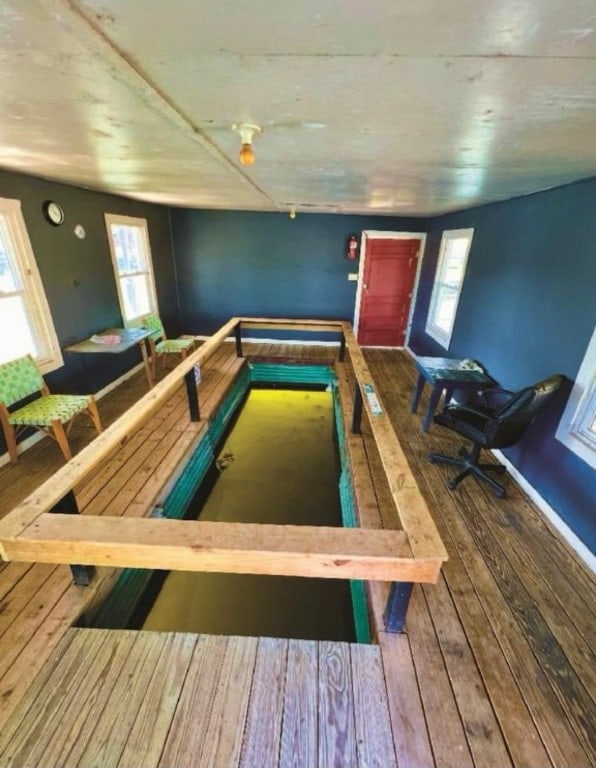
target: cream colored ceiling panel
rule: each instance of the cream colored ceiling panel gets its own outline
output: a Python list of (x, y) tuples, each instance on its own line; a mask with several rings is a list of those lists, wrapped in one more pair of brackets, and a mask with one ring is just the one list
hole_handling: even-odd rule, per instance
[(0, 19), (2, 83), (0, 93), (0, 154), (3, 168), (32, 173), (99, 189), (152, 199), (170, 189), (180, 202), (259, 207), (271, 204), (255, 186), (216, 151), (209, 153), (182, 121), (175, 125), (167, 115), (167, 111), (140, 90), (124, 71), (102, 57), (102, 50), (92, 50), (66, 25), (52, 19), (41, 3), (23, 10), (24, 3), (4, 3)]
[(142, 60), (176, 58), (183, 51), (224, 54), (230, 52), (243, 55), (376, 55), (380, 53), (419, 56), (447, 55), (593, 56), (596, 43), (596, 13), (593, 0), (429, 0), (348, 0), (302, 0), (292, 3), (273, 0), (147, 0), (134, 2), (118, 0), (78, 0), (78, 5), (113, 39), (127, 50), (135, 50)]
[[(286, 209), (414, 214), (437, 213), (523, 194), (596, 174), (596, 3), (592, 0), (532, 0), (404, 0), (400, 2), (307, 0), (292, 4), (273, 1), (109, 0), (8, 0), (0, 10), (0, 166), (166, 204), (217, 208)], [(259, 124), (264, 130), (254, 141), (257, 162), (247, 169), (238, 162), (239, 138), (230, 125), (241, 121)]]

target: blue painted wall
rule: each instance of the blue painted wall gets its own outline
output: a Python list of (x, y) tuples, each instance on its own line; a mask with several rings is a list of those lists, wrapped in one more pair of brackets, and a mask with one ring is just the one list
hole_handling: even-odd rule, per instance
[(428, 238), (415, 310), (410, 344), (417, 354), (445, 355), (445, 350), (424, 332), (442, 231), (451, 229), (474, 227), (474, 236), (448, 356), (476, 358), (482, 362), (494, 378), (510, 389), (517, 389), (556, 372), (568, 376), (569, 384), (551, 406), (543, 412), (521, 443), (505, 452), (510, 460), (590, 548), (596, 550), (596, 472), (554, 437), (570, 389), (586, 350), (596, 319), (596, 179), (537, 194), (439, 217), (428, 221)]
[[(108, 327), (121, 327), (122, 322), (104, 218), (104, 212), (147, 218), (160, 311), (169, 332), (177, 334), (179, 318), (168, 209), (161, 207), (24, 175), (0, 171), (0, 197), (20, 200), (25, 223), (42, 280), (61, 348)], [(64, 353), (64, 366), (45, 377), (50, 389), (56, 392), (96, 392), (141, 361), (140, 350), (136, 347), (120, 355), (76, 355)], [(65, 211), (65, 223), (56, 229), (48, 224), (42, 214), (42, 202), (49, 199), (58, 201)], [(86, 238), (80, 241), (72, 231), (78, 223), (86, 229)], [(0, 431), (0, 454), (5, 451), (4, 441)]]
[(358, 270), (358, 262), (348, 261), (345, 256), (348, 234), (366, 229), (421, 232), (426, 230), (426, 219), (315, 214), (300, 214), (292, 221), (286, 213), (263, 213), (191, 210), (172, 210), (172, 228), (179, 287), (182, 326), (186, 332), (203, 334), (213, 332), (232, 316), (239, 315), (353, 320), (356, 283), (348, 281), (347, 274)]

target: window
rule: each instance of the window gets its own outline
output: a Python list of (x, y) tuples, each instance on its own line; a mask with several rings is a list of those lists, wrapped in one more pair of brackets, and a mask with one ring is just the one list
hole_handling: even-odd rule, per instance
[(467, 261), (473, 235), (473, 229), (449, 230), (443, 233), (429, 310), (425, 331), (447, 349), (449, 346), (466, 269)]
[(596, 469), (596, 328), (595, 328), (578, 373), (556, 433), (556, 438), (565, 445), (594, 469)]
[(132, 325), (147, 314), (157, 312), (157, 304), (152, 266), (151, 254), (146, 220), (110, 214), (105, 214), (108, 237), (115, 274), (121, 311), (125, 326)]
[(35, 260), (22, 214), (20, 201), (0, 198), (0, 326), (2, 330), (0, 348), (0, 364), (30, 353), (44, 374), (63, 365), (61, 352), (45, 294)]

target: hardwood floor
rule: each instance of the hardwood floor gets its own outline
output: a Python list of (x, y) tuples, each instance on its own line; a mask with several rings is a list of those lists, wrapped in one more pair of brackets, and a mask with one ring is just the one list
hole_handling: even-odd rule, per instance
[(387, 693), (380, 650), (378, 646), (268, 638), (232, 637), (170, 633), (69, 629), (0, 737), (0, 760), (3, 767), (42, 765), (46, 768), (94, 764), (106, 768), (141, 766), (145, 768), (206, 768), (213, 765), (265, 768), (276, 766), (347, 766), (393, 768), (397, 766), (388, 711)]
[[(499, 501), (470, 477), (453, 493), (444, 484), (451, 470), (427, 462), (428, 451), (452, 451), (459, 446), (452, 434), (433, 425), (427, 435), (420, 430), (420, 417), (408, 412), (415, 370), (404, 352), (368, 350), (365, 358), (450, 556), (437, 586), (415, 586), (404, 635), (391, 635), (378, 628), (378, 646), (334, 648), (322, 679), (321, 664), (327, 646), (261, 638), (236, 644), (236, 639), (126, 632), (120, 637), (68, 629), (91, 601), (100, 600), (114, 581), (115, 572), (102, 568), (92, 587), (74, 587), (66, 566), (0, 564), (0, 765), (146, 766), (203, 765), (392, 766), (422, 768), (426, 766), (503, 768), (586, 767), (596, 765), (595, 712), (596, 580), (509, 476), (505, 478), (507, 498)], [(189, 423), (183, 390), (77, 490), (78, 502), (86, 514), (144, 514), (174, 465), (195, 439), (200, 426)], [(0, 468), (0, 511), (6, 513), (63, 463), (58, 448), (47, 439), (24, 454), (17, 465)], [(202, 416), (211, 413), (240, 365), (228, 344), (205, 367), (200, 391)], [(386, 483), (364, 422), (364, 452), (374, 480), (373, 497), (365, 502), (383, 527), (393, 527)], [(147, 390), (142, 371), (98, 403), (106, 426)], [(246, 353), (334, 359), (335, 349), (246, 344)], [(293, 669), (303, 683), (303, 695), (287, 702), (291, 652)], [(72, 433), (73, 453), (93, 438), (93, 429), (82, 425)], [(383, 585), (370, 590), (374, 616), (380, 616), (387, 588)], [(199, 645), (219, 655), (217, 665), (196, 654)], [(308, 660), (308, 649), (317, 646), (317, 670)], [(392, 745), (388, 744), (387, 712), (390, 720)]]

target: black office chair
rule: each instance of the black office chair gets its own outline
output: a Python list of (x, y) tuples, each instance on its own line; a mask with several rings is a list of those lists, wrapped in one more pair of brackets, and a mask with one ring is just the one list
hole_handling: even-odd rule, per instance
[(498, 388), (487, 389), (473, 402), (466, 404), (449, 404), (434, 418), (434, 422), (450, 429), (471, 440), (473, 444), (471, 451), (461, 448), (458, 457), (435, 453), (429, 455), (430, 463), (445, 463), (462, 468), (461, 472), (446, 484), (452, 491), (466, 477), (471, 474), (488, 484), (499, 498), (505, 497), (505, 489), (488, 475), (486, 471), (505, 472), (505, 467), (499, 464), (479, 463), (481, 448), (491, 449), (511, 447), (520, 440), (534, 419), (539, 410), (543, 408), (559, 388), (565, 379), (562, 375), (554, 375), (534, 385), (514, 393)]

